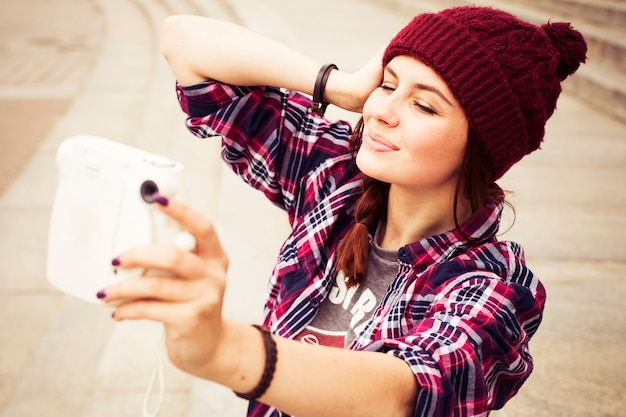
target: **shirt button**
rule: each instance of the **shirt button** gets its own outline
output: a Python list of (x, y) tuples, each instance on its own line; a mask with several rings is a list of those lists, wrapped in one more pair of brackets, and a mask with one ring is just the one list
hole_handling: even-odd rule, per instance
[(400, 248), (398, 252), (398, 256), (401, 261), (407, 263), (410, 261), (409, 256), (409, 254), (406, 248), (402, 247), (404, 248)]
[(315, 299), (310, 300), (310, 305), (315, 308), (316, 308), (320, 305), (320, 301), (318, 299), (314, 298)]

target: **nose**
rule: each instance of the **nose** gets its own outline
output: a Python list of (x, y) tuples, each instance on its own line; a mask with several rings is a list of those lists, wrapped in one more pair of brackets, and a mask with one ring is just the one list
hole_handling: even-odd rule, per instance
[(394, 91), (391, 94), (381, 95), (377, 99), (373, 104), (371, 109), (373, 118), (382, 123), (391, 127), (397, 126), (399, 122), (398, 105), (399, 105), (398, 98)]

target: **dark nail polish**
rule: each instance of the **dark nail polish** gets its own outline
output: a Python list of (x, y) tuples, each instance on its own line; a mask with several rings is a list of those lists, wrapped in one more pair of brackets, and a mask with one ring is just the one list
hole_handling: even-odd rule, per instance
[(169, 202), (169, 201), (166, 197), (161, 195), (157, 193), (156, 193), (152, 195), (153, 199), (153, 203), (154, 202), (162, 206), (168, 206)]
[(102, 290), (100, 290), (96, 295), (98, 299), (102, 299), (106, 297), (106, 290), (104, 289)]
[(114, 319), (115, 319), (115, 312), (112, 312), (111, 314), (111, 318)]
[(113, 267), (114, 266), (119, 266), (121, 263), (119, 259), (118, 258), (114, 258), (116, 259), (113, 259), (111, 263)]

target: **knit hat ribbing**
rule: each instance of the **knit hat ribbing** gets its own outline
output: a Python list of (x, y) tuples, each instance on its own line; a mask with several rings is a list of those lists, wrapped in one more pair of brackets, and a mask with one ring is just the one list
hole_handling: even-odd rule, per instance
[(395, 36), (386, 49), (382, 65), (387, 65), (395, 56), (406, 55), (414, 57), (435, 70), (446, 83), (465, 111), (470, 126), (476, 133), (492, 164), (492, 180), (498, 179), (516, 162), (539, 147), (545, 133), (545, 124), (554, 111), (561, 88), (561, 81), (575, 72), (586, 57), (586, 44), (582, 35), (567, 23), (546, 24), (540, 27), (523, 21), (505, 12), (487, 7), (463, 6), (417, 16)]

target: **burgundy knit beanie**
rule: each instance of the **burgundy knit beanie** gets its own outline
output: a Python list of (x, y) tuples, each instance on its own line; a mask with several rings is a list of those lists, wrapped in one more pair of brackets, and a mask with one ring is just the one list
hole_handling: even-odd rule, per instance
[(464, 109), (470, 125), (477, 135), (492, 163), (492, 180), (497, 180), (515, 163), (524, 156), (539, 148), (545, 134), (545, 124), (554, 111), (561, 88), (561, 81), (576, 71), (581, 63), (585, 62), (587, 47), (583, 36), (568, 23), (550, 23), (538, 26), (523, 21), (508, 13), (488, 7), (463, 6), (417, 16), (395, 36), (386, 49), (383, 59), (385, 67), (395, 56), (407, 55), (418, 59), (433, 69), (441, 76)]

